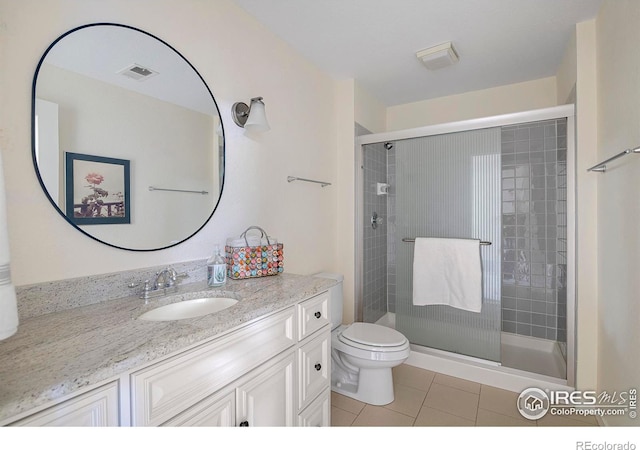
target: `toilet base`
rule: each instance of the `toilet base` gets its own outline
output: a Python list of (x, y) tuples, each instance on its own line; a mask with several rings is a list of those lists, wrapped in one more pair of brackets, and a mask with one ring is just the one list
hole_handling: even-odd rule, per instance
[(335, 392), (368, 404), (379, 406), (386, 405), (394, 401), (394, 394), (392, 372), (392, 368), (387, 368), (367, 369), (361, 368), (358, 373), (358, 379), (356, 383), (346, 382), (333, 379), (331, 389)]

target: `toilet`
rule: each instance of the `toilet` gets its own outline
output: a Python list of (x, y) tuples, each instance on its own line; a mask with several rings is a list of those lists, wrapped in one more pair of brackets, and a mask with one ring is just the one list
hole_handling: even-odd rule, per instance
[(343, 275), (319, 272), (313, 276), (337, 280), (338, 283), (330, 289), (331, 299), (330, 309), (332, 326), (331, 347), (332, 360), (331, 387), (333, 391), (372, 405), (385, 405), (391, 403), (394, 399), (392, 368), (401, 364), (407, 359), (410, 353), (410, 343), (404, 335), (394, 329), (374, 324), (358, 322), (348, 325), (342, 325), (343, 292)]

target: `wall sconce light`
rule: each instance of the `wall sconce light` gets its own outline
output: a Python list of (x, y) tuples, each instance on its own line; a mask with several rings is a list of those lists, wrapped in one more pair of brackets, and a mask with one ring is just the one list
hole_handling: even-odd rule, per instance
[(232, 117), (236, 125), (252, 132), (262, 132), (270, 130), (265, 113), (265, 105), (262, 97), (256, 97), (251, 99), (250, 106), (242, 102), (237, 102), (232, 105)]

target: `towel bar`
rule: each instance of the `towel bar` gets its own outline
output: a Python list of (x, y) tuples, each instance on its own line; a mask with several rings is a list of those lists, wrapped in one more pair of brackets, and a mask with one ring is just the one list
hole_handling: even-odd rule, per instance
[[(415, 242), (415, 238), (404, 238), (403, 237), (402, 242), (407, 242), (412, 243), (410, 242)], [(480, 245), (492, 245), (492, 242), (486, 241), (480, 241)]]
[(315, 180), (297, 177), (291, 176), (287, 176), (287, 180), (289, 183), (293, 181), (302, 181), (307, 182), (320, 184), (322, 188), (323, 187), (331, 185), (332, 184), (328, 182)]
[(208, 191), (185, 190), (177, 189), (160, 188), (152, 186), (149, 186), (149, 191), (164, 191), (177, 192), (196, 193), (204, 195), (208, 194)]
[(589, 171), (600, 172), (602, 173), (606, 171), (606, 167), (607, 163), (629, 154), (636, 153), (640, 153), (640, 147), (632, 149), (627, 149), (592, 167), (586, 170)]

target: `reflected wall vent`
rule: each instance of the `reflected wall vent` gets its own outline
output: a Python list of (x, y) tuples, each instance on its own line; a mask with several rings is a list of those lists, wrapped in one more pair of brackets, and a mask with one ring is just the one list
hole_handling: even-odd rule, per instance
[(123, 69), (117, 72), (117, 73), (137, 81), (144, 81), (158, 74), (158, 72), (138, 64), (131, 64)]

